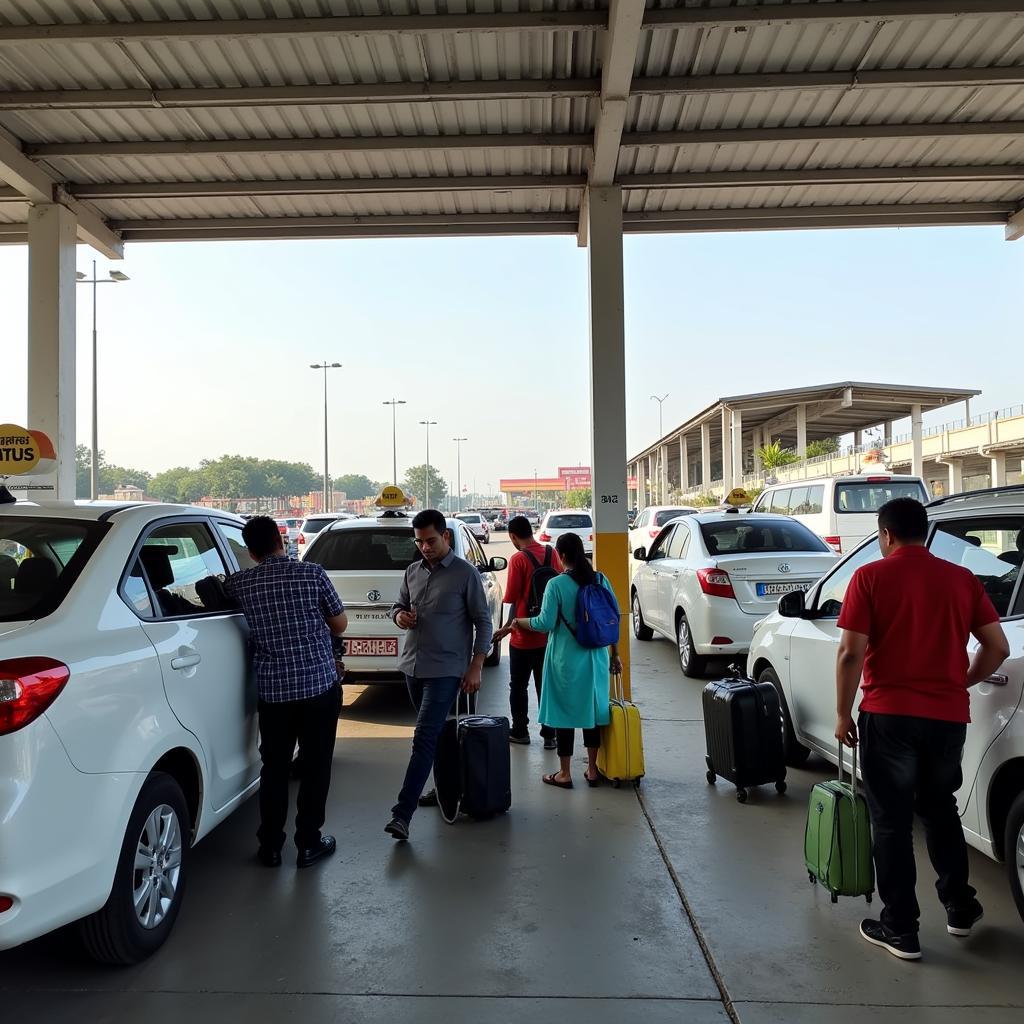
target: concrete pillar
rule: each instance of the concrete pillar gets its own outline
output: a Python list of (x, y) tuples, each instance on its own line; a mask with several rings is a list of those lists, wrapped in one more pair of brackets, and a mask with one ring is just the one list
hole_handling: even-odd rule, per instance
[(921, 476), (923, 472), (923, 433), (922, 410), (921, 405), (912, 405), (911, 415), (912, 455), (911, 471), (912, 475)]
[(76, 376), (75, 269), (77, 225), (75, 215), (61, 205), (37, 205), (29, 210), (29, 274), (27, 392), (27, 428), (41, 430), (49, 436), (57, 451), (57, 467), (53, 472), (32, 476), (32, 487), (53, 489), (30, 491), (28, 496), (51, 499), (73, 500), (76, 496)]
[(723, 407), (721, 418), (722, 469), (722, 479), (724, 492), (727, 493), (732, 486), (731, 482), (733, 477), (732, 460), (731, 425), (732, 411)]
[(689, 473), (688, 469), (689, 465), (688, 440), (684, 433), (679, 439), (680, 473), (680, 490), (684, 492), (689, 489)]
[(757, 474), (763, 474), (763, 464), (759, 452), (764, 443), (763, 438), (763, 428), (754, 428), (752, 439), (754, 472)]
[(731, 462), (733, 471), (732, 476), (732, 481), (728, 489), (741, 486), (744, 472), (744, 464), (742, 414), (741, 410), (733, 410), (731, 415), (732, 425), (732, 455)]
[(854, 446), (857, 447), (861, 446), (863, 443), (863, 430), (856, 430), (854, 433)]
[[(587, 208), (589, 261), (590, 359), (594, 540), (594, 561), (610, 582), (621, 608), (629, 609), (629, 575), (625, 488), (626, 438), (622, 192), (618, 186), (589, 187)], [(623, 663), (623, 686), (626, 697), (630, 695), (629, 614), (620, 619), (619, 653)]]
[(948, 462), (948, 493), (952, 494), (961, 493), (963, 490), (963, 464), (961, 459), (953, 459)]
[(806, 403), (800, 403), (797, 407), (797, 421), (796, 425), (797, 435), (797, 442), (796, 449), (797, 453), (801, 459), (806, 458), (807, 444), (807, 440)]
[(660, 449), (661, 469), (661, 495), (663, 504), (668, 503), (670, 490), (669, 483), (668, 461), (669, 449), (668, 444), (663, 444)]
[(1005, 487), (1007, 483), (1006, 452), (999, 451), (990, 453), (991, 467), (991, 487)]
[(709, 422), (703, 422), (701, 425), (701, 485), (704, 492), (708, 492), (711, 480), (711, 426)]
[(652, 469), (652, 456), (648, 455), (646, 462), (645, 506), (655, 504), (654, 485), (654, 479)]

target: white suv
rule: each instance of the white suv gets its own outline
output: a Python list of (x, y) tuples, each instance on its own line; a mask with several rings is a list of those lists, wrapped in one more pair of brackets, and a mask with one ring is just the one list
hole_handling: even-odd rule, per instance
[(567, 533), (575, 533), (581, 538), (585, 553), (590, 557), (593, 553), (593, 537), (594, 527), (591, 512), (583, 510), (560, 510), (547, 512), (541, 524), (537, 538), (541, 544), (555, 543), (560, 535)]
[(481, 513), (476, 512), (458, 513), (455, 518), (467, 525), (475, 538), (483, 544), (488, 544), (490, 537), (490, 526), (487, 520)]
[(256, 692), (247, 654), (247, 629), (242, 614), (225, 609), (214, 579), (252, 564), (241, 538), (242, 520), (229, 514), (181, 506), (55, 502), (0, 505), (0, 949), (10, 948), (75, 920), (91, 955), (110, 963), (134, 963), (156, 950), (168, 936), (182, 903), (191, 847), (244, 802), (258, 784)]
[[(1020, 564), (1024, 558), (1024, 486), (954, 495), (932, 502), (928, 507), (931, 525), (928, 543), (932, 553), (975, 572), (1001, 616), (1011, 655), (993, 676), (970, 690), (970, 721), (963, 759), (964, 784), (957, 796), (967, 841), (988, 856), (1007, 862), (1010, 886), (1019, 911), (1024, 917), (1024, 707), (1024, 589)], [(812, 750), (836, 763), (835, 716), (835, 662), (840, 635), (837, 620), (849, 581), (857, 568), (881, 557), (876, 537), (856, 548), (806, 594), (789, 593), (755, 631), (749, 659), (753, 677), (773, 682), (783, 698), (787, 760), (792, 766), (802, 764)]]

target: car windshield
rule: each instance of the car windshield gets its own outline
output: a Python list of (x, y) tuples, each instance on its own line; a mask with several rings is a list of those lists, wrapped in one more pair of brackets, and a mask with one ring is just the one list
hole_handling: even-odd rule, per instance
[(579, 529), (589, 529), (592, 525), (592, 521), (590, 516), (585, 514), (563, 514), (551, 516), (547, 523), (547, 528), (568, 530)]
[(921, 483), (915, 480), (903, 481), (878, 481), (866, 480), (864, 481), (845, 481), (837, 483), (835, 493), (835, 511), (839, 513), (875, 513), (887, 502), (893, 499), (909, 497), (922, 502), (927, 502), (928, 497)]
[(670, 509), (660, 511), (655, 514), (655, 525), (659, 527), (663, 526), (674, 519), (683, 516), (693, 514), (693, 510), (689, 509)]
[(775, 520), (755, 522), (745, 518), (737, 522), (732, 519), (728, 521), (700, 523), (700, 528), (705, 544), (710, 555), (772, 552), (827, 552), (831, 550), (825, 543), (801, 523), (793, 521)]
[(459, 514), (456, 518), (468, 524), (479, 524), (481, 520), (480, 516), (477, 514)]
[(29, 518), (19, 516), (0, 520), (0, 621), (14, 621), (39, 618), (52, 613), (61, 603), (105, 530), (104, 524), (41, 518)]
[(332, 530), (319, 538), (306, 556), (306, 560), (320, 565), (327, 571), (403, 571), (419, 557), (411, 528), (377, 528)]
[(326, 526), (335, 520), (328, 518), (311, 518), (305, 520), (302, 526), (302, 532), (308, 534), (314, 534), (318, 533)]

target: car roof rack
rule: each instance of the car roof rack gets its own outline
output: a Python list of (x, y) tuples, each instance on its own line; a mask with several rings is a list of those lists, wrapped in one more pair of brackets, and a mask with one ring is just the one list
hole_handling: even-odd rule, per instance
[(1014, 494), (1024, 494), (1024, 483), (962, 492), (936, 498), (927, 503), (926, 507), (931, 508), (957, 501), (968, 501), (980, 496), (989, 495)]

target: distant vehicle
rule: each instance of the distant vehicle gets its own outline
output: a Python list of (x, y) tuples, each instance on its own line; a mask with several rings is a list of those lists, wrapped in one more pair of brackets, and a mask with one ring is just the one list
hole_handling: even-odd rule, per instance
[(466, 524), (469, 527), (475, 538), (483, 544), (488, 544), (490, 537), (490, 528), (487, 520), (480, 512), (467, 512), (458, 514), (455, 518)]
[(507, 521), (500, 513), (491, 523), (492, 530), (496, 532), (507, 531)]
[(753, 505), (753, 511), (792, 516), (813, 531), (838, 553), (848, 552), (877, 529), (877, 511), (886, 502), (897, 497), (911, 497), (925, 503), (929, 500), (928, 490), (922, 477), (892, 474), (884, 472), (813, 479), (767, 486)]
[(303, 518), (291, 517), (283, 517), (275, 520), (279, 528), (287, 552), (291, 555), (295, 551), (303, 522)]
[(345, 520), (358, 518), (349, 513), (322, 513), (312, 515), (306, 518), (302, 523), (297, 540), (298, 558), (304, 558), (305, 552), (315, 536), (328, 525), (339, 520)]
[(695, 507), (679, 505), (677, 506), (649, 506), (639, 513), (629, 532), (630, 569), (634, 573), (638, 563), (632, 557), (632, 553), (640, 547), (649, 547), (653, 540), (657, 538), (664, 526), (672, 520), (681, 516), (697, 514), (700, 510)]
[(545, 516), (540, 528), (537, 538), (541, 544), (555, 543), (560, 535), (567, 533), (575, 533), (581, 538), (585, 552), (588, 556), (593, 554), (593, 519), (590, 512), (578, 510), (549, 511)]

